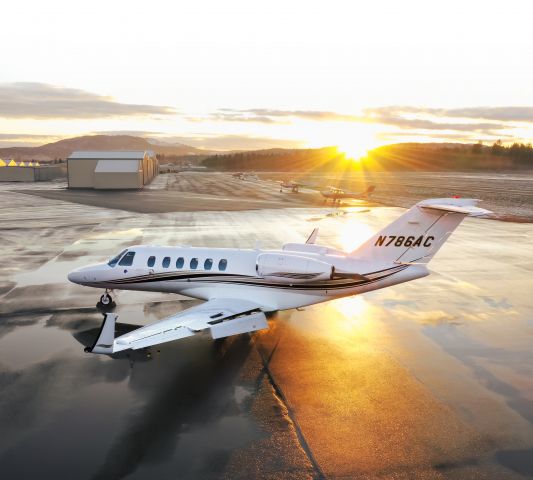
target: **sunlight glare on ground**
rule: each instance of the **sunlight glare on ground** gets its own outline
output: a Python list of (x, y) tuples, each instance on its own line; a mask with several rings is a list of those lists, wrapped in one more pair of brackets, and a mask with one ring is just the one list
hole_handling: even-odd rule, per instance
[(366, 337), (370, 335), (375, 325), (372, 319), (372, 308), (363, 296), (351, 296), (337, 299), (325, 307), (333, 313), (328, 316), (328, 329), (329, 335), (335, 334), (339, 337), (353, 339), (354, 336), (362, 337)]

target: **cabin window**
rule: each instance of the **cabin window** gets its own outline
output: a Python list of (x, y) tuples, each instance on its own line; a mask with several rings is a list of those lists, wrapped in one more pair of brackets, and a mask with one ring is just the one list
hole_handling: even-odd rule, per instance
[(190, 262), (190, 268), (193, 269), (197, 269), (198, 265), (198, 258), (192, 258)]
[(135, 252), (131, 251), (129, 251), (123, 256), (119, 263), (120, 266), (132, 266), (135, 255)]
[(122, 256), (127, 250), (123, 250), (116, 256), (110, 260), (109, 259), (108, 265), (112, 267), (114, 267), (120, 259)]
[(147, 262), (147, 266), (149, 267), (153, 267), (155, 264), (155, 256), (150, 256)]
[(222, 259), (219, 261), (218, 268), (221, 271), (225, 271), (227, 267), (227, 259)]
[(163, 261), (162, 262), (162, 267), (164, 268), (168, 268), (170, 264), (171, 259), (169, 258), (171, 257), (164, 257)]
[(176, 268), (180, 269), (183, 268), (184, 264), (184, 259), (183, 257), (179, 257), (176, 261)]
[(213, 260), (210, 258), (209, 258), (205, 260), (204, 265), (204, 270), (211, 270), (213, 264)]

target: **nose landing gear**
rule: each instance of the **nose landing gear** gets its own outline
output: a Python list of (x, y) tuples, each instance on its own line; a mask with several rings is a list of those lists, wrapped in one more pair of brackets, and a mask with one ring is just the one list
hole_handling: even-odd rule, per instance
[(115, 307), (116, 305), (112, 297), (109, 293), (107, 289), (106, 289), (104, 294), (101, 296), (99, 301), (96, 306), (98, 308), (106, 311), (111, 309)]

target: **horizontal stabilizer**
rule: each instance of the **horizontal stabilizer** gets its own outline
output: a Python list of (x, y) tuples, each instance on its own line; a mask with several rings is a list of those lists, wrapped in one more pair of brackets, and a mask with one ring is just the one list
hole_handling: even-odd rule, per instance
[(420, 208), (448, 212), (459, 213), (474, 217), (478, 217), (488, 215), (492, 213), (491, 211), (477, 207), (476, 204), (481, 200), (471, 199), (449, 198), (451, 199), (430, 199), (422, 201), (417, 204)]

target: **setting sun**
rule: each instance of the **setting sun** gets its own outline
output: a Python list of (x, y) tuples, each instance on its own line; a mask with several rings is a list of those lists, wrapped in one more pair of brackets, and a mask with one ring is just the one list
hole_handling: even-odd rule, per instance
[(367, 155), (368, 151), (378, 146), (378, 141), (376, 137), (376, 127), (372, 125), (361, 124), (356, 127), (352, 126), (348, 128), (341, 128), (336, 133), (336, 138), (338, 139), (335, 144), (340, 152), (345, 154), (347, 160), (358, 161)]
[(364, 144), (359, 144), (359, 145), (355, 143), (351, 145), (347, 144), (341, 144), (337, 145), (338, 152), (345, 154), (347, 160), (353, 161), (357, 162), (367, 155), (369, 148), (362, 145)]

